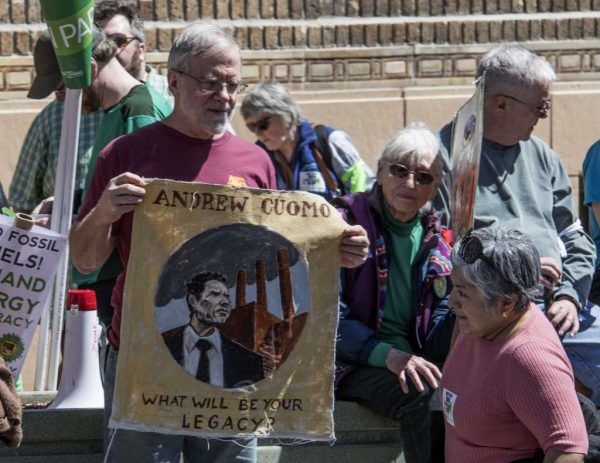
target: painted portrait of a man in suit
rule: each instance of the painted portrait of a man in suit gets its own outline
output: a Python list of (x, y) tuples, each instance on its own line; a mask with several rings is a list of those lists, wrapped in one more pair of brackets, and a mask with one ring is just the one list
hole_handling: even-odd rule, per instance
[(186, 300), (190, 316), (189, 323), (163, 333), (164, 341), (174, 359), (190, 374), (202, 382), (226, 388), (238, 388), (258, 382), (264, 378), (263, 358), (258, 354), (250, 350), (226, 336), (220, 329), (228, 319), (232, 310), (230, 295), (225, 276), (214, 272), (203, 272), (194, 276), (186, 285)]

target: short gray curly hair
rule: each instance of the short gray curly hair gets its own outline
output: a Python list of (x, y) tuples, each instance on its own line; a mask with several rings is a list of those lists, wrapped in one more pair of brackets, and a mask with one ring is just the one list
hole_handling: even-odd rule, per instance
[(401, 162), (407, 160), (411, 163), (417, 163), (422, 159), (429, 156), (434, 155), (435, 157), (432, 167), (437, 181), (441, 180), (443, 169), (443, 159), (441, 153), (441, 146), (438, 137), (422, 122), (415, 122), (398, 131), (391, 136), (383, 150), (378, 162), (378, 170), (380, 170), (387, 164), (391, 162)]
[(196, 22), (189, 25), (175, 38), (168, 56), (168, 69), (186, 72), (190, 72), (190, 60), (195, 57), (203, 58), (216, 56), (231, 50), (236, 50), (239, 54), (239, 48), (234, 38), (226, 29), (214, 24), (200, 22)]
[(259, 114), (266, 114), (276, 116), (282, 119), (288, 128), (296, 127), (301, 122), (301, 118), (300, 110), (297, 104), (284, 86), (276, 81), (261, 83), (251, 88), (246, 94), (242, 103), (241, 108), (242, 116), (246, 119), (253, 117)]
[(490, 310), (498, 300), (515, 300), (515, 311), (520, 312), (526, 310), (529, 304), (538, 294), (538, 288), (541, 273), (539, 252), (533, 242), (519, 231), (495, 226), (473, 230), (470, 235), (478, 238), (483, 246), (482, 253), (493, 262), (493, 268), (486, 260), (478, 259), (471, 264), (466, 263), (461, 257), (459, 253), (465, 238), (461, 238), (454, 246), (452, 250), (452, 260), (454, 265), (460, 267), (466, 281), (477, 287), (486, 308)]
[(486, 53), (478, 66), (477, 77), (481, 77), (485, 72), (485, 97), (490, 97), (515, 91), (527, 91), (535, 87), (548, 86), (556, 80), (556, 75), (550, 64), (543, 58), (516, 44), (503, 44)]

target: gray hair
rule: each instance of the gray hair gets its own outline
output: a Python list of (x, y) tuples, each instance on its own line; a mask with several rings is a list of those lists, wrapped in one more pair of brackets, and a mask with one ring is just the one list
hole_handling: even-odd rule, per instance
[(234, 49), (239, 53), (239, 48), (233, 36), (225, 29), (214, 24), (209, 24), (200, 22), (196, 22), (189, 25), (177, 36), (172, 45), (168, 59), (168, 69), (189, 72), (189, 62), (194, 57), (207, 58), (219, 55)]
[(441, 146), (438, 138), (423, 122), (412, 123), (395, 133), (388, 141), (378, 161), (378, 170), (380, 170), (387, 164), (391, 162), (401, 162), (406, 160), (414, 164), (418, 163), (422, 159), (433, 154), (436, 156), (431, 167), (438, 182), (441, 178), (443, 169), (443, 161), (441, 153)]
[(478, 68), (477, 77), (481, 77), (485, 71), (485, 97), (491, 97), (501, 94), (517, 91), (527, 91), (533, 88), (549, 86), (556, 80), (556, 75), (551, 66), (545, 59), (516, 44), (503, 44), (488, 52), (482, 59)]
[(247, 119), (257, 115), (266, 113), (281, 118), (289, 129), (297, 126), (301, 119), (300, 109), (285, 87), (279, 83), (274, 81), (261, 83), (255, 86), (247, 92), (242, 103), (241, 108), (242, 116)]
[(477, 287), (486, 308), (490, 310), (497, 301), (515, 300), (515, 311), (520, 312), (525, 310), (538, 293), (538, 286), (541, 274), (539, 253), (533, 242), (528, 237), (516, 230), (493, 226), (472, 231), (471, 236), (477, 237), (483, 245), (483, 254), (493, 262), (494, 269), (488, 262), (480, 258), (471, 264), (466, 263), (459, 254), (464, 238), (458, 241), (452, 249), (452, 260), (453, 264), (460, 267), (466, 281)]

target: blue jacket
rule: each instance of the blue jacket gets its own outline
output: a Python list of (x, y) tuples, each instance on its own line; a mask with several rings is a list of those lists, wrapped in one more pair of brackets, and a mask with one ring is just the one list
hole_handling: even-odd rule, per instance
[[(275, 153), (268, 150), (264, 144), (257, 142), (257, 144), (267, 151), (275, 167), (277, 184), (278, 189), (306, 191), (317, 194), (329, 200), (339, 196), (339, 191), (329, 188), (315, 157), (317, 135), (310, 122), (304, 120), (298, 127), (298, 140), (292, 160), (292, 184), (288, 185), (282, 176), (275, 158)], [(327, 142), (332, 153), (331, 164), (328, 169), (330, 177), (348, 193), (362, 191), (369, 189), (375, 179), (375, 174), (364, 162), (348, 136), (344, 132), (326, 126)]]
[[(340, 319), (338, 330), (336, 376), (338, 380), (355, 365), (367, 365), (370, 353), (380, 340), (378, 334), (381, 323), (387, 291), (389, 233), (384, 229), (379, 189), (375, 186), (371, 192), (349, 195), (335, 201), (343, 206), (342, 210), (349, 222), (362, 225), (367, 232), (370, 243), (369, 255), (364, 265), (354, 269), (343, 269), (341, 278)], [(439, 221), (434, 212), (430, 211), (423, 214), (421, 218), (424, 229), (423, 242), (412, 269), (412, 292), (415, 326), (410, 341), (416, 354), (438, 364), (443, 363), (449, 349), (454, 322), (454, 314), (446, 304), (451, 289), (450, 276), (451, 268), (450, 255), (451, 247), (441, 235)]]

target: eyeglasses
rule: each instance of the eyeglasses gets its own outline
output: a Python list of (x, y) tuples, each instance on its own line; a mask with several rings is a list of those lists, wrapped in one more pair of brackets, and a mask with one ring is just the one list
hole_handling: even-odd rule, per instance
[(402, 178), (406, 178), (409, 174), (413, 174), (415, 182), (420, 185), (429, 185), (436, 179), (433, 175), (428, 172), (422, 171), (417, 171), (411, 170), (406, 166), (402, 164), (389, 164), (389, 170), (392, 176), (402, 179)]
[(137, 40), (141, 42), (140, 38), (136, 36), (128, 36), (123, 33), (114, 33), (106, 36), (107, 38), (114, 42), (120, 50), (121, 49), (125, 48), (128, 44), (134, 40)]
[(461, 241), (458, 253), (459, 257), (467, 264), (473, 264), (480, 259), (485, 262), (495, 270), (498, 271), (492, 260), (483, 253), (483, 245), (481, 241), (478, 237), (471, 234), (471, 230)]
[(545, 99), (542, 106), (537, 107), (532, 105), (513, 96), (501, 94), (497, 96), (505, 97), (517, 102), (528, 107), (536, 117), (542, 118), (542, 119), (547, 117), (547, 115), (551, 108), (551, 102), (549, 99)]
[(246, 125), (249, 131), (256, 134), (257, 133), (265, 131), (269, 129), (271, 116), (267, 116), (263, 118), (256, 122), (250, 122), (246, 123)]
[(175, 69), (174, 71), (192, 79), (196, 82), (198, 90), (205, 93), (218, 93), (222, 88), (226, 88), (229, 95), (236, 95), (242, 93), (247, 88), (247, 84), (240, 81), (223, 81), (216, 79), (196, 77), (180, 70)]

